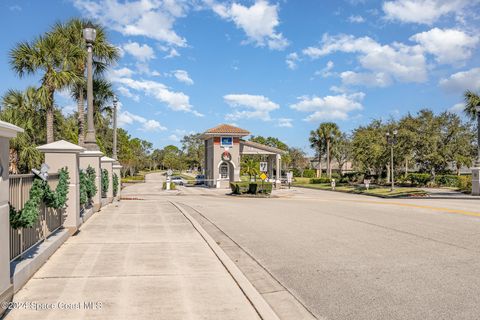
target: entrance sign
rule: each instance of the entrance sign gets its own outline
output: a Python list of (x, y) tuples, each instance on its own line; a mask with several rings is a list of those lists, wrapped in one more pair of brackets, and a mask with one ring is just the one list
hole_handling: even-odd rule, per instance
[(260, 177), (264, 182), (266, 180), (268, 176), (264, 173), (262, 173), (261, 172)]
[(260, 162), (260, 171), (263, 172), (267, 172), (268, 170), (268, 163), (266, 162)]
[(224, 147), (229, 147), (233, 146), (233, 137), (221, 137), (221, 146)]

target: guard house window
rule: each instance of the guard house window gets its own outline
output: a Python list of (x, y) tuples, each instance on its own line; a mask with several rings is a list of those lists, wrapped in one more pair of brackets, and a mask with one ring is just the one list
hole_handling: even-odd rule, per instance
[(228, 178), (228, 164), (224, 162), (220, 165), (220, 177), (221, 179), (225, 179)]

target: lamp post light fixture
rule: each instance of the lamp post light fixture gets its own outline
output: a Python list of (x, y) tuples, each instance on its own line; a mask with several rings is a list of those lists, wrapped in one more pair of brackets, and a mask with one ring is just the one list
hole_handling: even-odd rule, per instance
[(85, 146), (87, 150), (97, 151), (100, 149), (96, 143), (96, 139), (94, 123), (93, 111), (93, 44), (96, 38), (96, 30), (92, 24), (89, 22), (85, 26), (83, 30), (83, 38), (85, 39), (87, 48), (87, 127), (87, 131), (85, 139)]
[(117, 109), (118, 99), (116, 95), (113, 98), (113, 158), (116, 160), (118, 160), (117, 155)]
[(475, 163), (475, 167), (479, 168), (480, 166), (480, 103), (479, 101), (475, 108), (477, 116), (477, 158)]
[(391, 179), (391, 191), (393, 191), (395, 186), (394, 183), (394, 154), (393, 150), (395, 145), (397, 141), (397, 137), (398, 131), (394, 129), (391, 136), (389, 132), (386, 133), (387, 140), (387, 144), (390, 145), (390, 169), (391, 171), (390, 175)]

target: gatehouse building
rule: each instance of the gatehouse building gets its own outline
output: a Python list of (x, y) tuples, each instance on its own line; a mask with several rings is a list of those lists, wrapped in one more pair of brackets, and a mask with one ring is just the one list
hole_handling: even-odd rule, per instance
[(280, 149), (242, 139), (250, 135), (250, 131), (227, 124), (221, 124), (204, 132), (202, 136), (205, 142), (205, 157), (204, 161), (205, 177), (209, 186), (220, 188), (228, 188), (230, 182), (240, 181), (242, 157), (244, 155), (261, 155), (263, 160), (267, 162), (267, 168), (266, 172), (269, 181), (276, 182), (279, 186), (281, 177), (281, 165), (282, 157), (286, 152)]

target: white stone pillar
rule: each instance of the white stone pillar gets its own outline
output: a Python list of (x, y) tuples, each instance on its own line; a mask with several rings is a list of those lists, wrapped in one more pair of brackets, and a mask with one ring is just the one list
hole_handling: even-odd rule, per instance
[(280, 187), (281, 179), (281, 157), (278, 153), (276, 156), (276, 179), (277, 187)]
[(16, 137), (17, 133), (23, 132), (23, 129), (6, 122), (0, 121), (0, 319), (5, 311), (5, 309), (1, 307), (5, 302), (11, 302), (13, 295), (13, 287), (10, 280), (10, 232), (9, 209), (9, 171), (9, 139)]
[[(121, 194), (121, 170), (122, 166), (116, 161), (117, 162), (114, 162), (112, 166), (113, 172), (114, 173), (117, 175), (118, 179), (118, 187), (117, 194), (114, 198), (116, 201), (120, 200)], [(112, 176), (112, 180), (113, 182), (113, 178)], [(112, 185), (113, 187), (113, 184)]]
[(108, 173), (108, 184), (109, 182), (107, 193), (107, 199), (110, 204), (113, 200), (113, 164), (116, 160), (105, 156), (101, 158), (101, 166), (102, 170), (106, 169)]
[(37, 147), (39, 151), (45, 154), (45, 162), (49, 167), (49, 174), (56, 173), (62, 168), (67, 167), (69, 175), (69, 187), (68, 198), (65, 211), (65, 219), (63, 225), (67, 230), (68, 228), (70, 234), (74, 234), (78, 229), (82, 222), (80, 215), (80, 193), (79, 162), (79, 154), (85, 150), (84, 148), (66, 141), (61, 140), (55, 142)]
[(476, 196), (480, 196), (480, 168), (472, 168), (472, 195)]
[(90, 165), (95, 171), (96, 176), (95, 183), (97, 189), (97, 193), (92, 197), (93, 204), (93, 208), (94, 212), (100, 211), (101, 205), (101, 164), (100, 160), (103, 155), (103, 153), (99, 151), (86, 151), (80, 153), (80, 169), (86, 170)]

